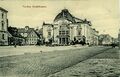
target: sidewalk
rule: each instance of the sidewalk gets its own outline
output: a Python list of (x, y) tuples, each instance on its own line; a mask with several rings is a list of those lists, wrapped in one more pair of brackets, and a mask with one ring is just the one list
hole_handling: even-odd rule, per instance
[(0, 49), (0, 57), (14, 55), (18, 55), (26, 53), (36, 53), (41, 51), (44, 52), (49, 52), (63, 50), (76, 49), (88, 47), (86, 46), (74, 45), (72, 45), (74, 46), (57, 46), (53, 47), (41, 46), (17, 46), (16, 48), (13, 46), (1, 46)]

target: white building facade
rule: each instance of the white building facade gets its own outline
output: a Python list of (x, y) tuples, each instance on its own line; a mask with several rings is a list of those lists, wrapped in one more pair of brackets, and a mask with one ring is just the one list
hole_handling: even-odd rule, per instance
[(52, 44), (53, 43), (61, 45), (67, 45), (73, 42), (75, 42), (80, 43), (84, 41), (86, 43), (90, 43), (91, 39), (91, 25), (90, 21), (85, 20), (87, 19), (84, 20), (77, 18), (71, 15), (67, 9), (63, 9), (55, 18), (53, 23), (51, 24), (49, 24), (44, 22), (42, 26), (43, 30), (43, 37), (45, 40), (45, 42), (50, 42), (48, 41), (52, 40)]
[(102, 34), (100, 35), (99, 36), (99, 44), (102, 45), (111, 45), (113, 42), (113, 37), (112, 37), (108, 34)]
[(0, 7), (0, 45), (8, 45), (8, 29), (7, 31), (8, 26), (8, 22), (7, 15), (8, 11)]

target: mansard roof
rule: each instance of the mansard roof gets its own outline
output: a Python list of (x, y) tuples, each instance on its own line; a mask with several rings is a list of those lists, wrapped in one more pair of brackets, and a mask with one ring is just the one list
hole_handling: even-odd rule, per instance
[(72, 17), (72, 13), (71, 15), (67, 9), (64, 9), (55, 17), (54, 22), (55, 22), (61, 19), (65, 19), (72, 22), (73, 24), (75, 21), (75, 20), (73, 16)]
[(89, 21), (86, 19), (82, 22), (88, 24), (90, 26), (92, 26), (91, 21)]
[(70, 13), (68, 10), (69, 9), (64, 9), (55, 17), (54, 22), (55, 22), (62, 19), (65, 19), (73, 23), (85, 23), (89, 25), (90, 27), (92, 25), (90, 21), (87, 21), (87, 19), (84, 19), (84, 20), (76, 17), (71, 14)]
[(81, 19), (76, 17), (73, 17), (77, 23), (81, 23), (85, 21)]

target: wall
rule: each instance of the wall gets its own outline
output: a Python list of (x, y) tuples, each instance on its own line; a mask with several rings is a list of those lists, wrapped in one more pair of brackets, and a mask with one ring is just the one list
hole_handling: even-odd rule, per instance
[[(53, 27), (50, 25), (43, 25), (43, 38), (45, 38), (45, 42), (48, 42), (50, 38), (53, 38)], [(51, 36), (49, 38), (48, 34), (48, 30), (51, 30)]]
[[(0, 40), (2, 40), (3, 44), (2, 42), (1, 45), (8, 45), (8, 34), (7, 29), (8, 25), (7, 21), (8, 23), (7, 16), (7, 12), (5, 12), (1, 10), (0, 11), (0, 37), (1, 35)], [(2, 20), (4, 24), (3, 30), (2, 27)], [(4, 35), (4, 39), (2, 39), (2, 35)], [(2, 16), (2, 12), (3, 14), (3, 19)]]

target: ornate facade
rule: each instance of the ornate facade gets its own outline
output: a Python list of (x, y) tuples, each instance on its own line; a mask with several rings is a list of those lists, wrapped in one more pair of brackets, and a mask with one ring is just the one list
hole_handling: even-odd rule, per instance
[(61, 45), (65, 45), (69, 44), (73, 42), (80, 42), (78, 43), (82, 42), (89, 43), (90, 39), (88, 39), (88, 36), (92, 35), (88, 32), (86, 31), (89, 30), (90, 30), (91, 26), (91, 22), (86, 20), (87, 19), (83, 20), (75, 17), (71, 14), (69, 12), (67, 9), (63, 9), (55, 18), (53, 23), (52, 24), (46, 23), (44, 22), (42, 26), (43, 30), (43, 38), (45, 39), (45, 43), (46, 42), (52, 41), (52, 43)]

